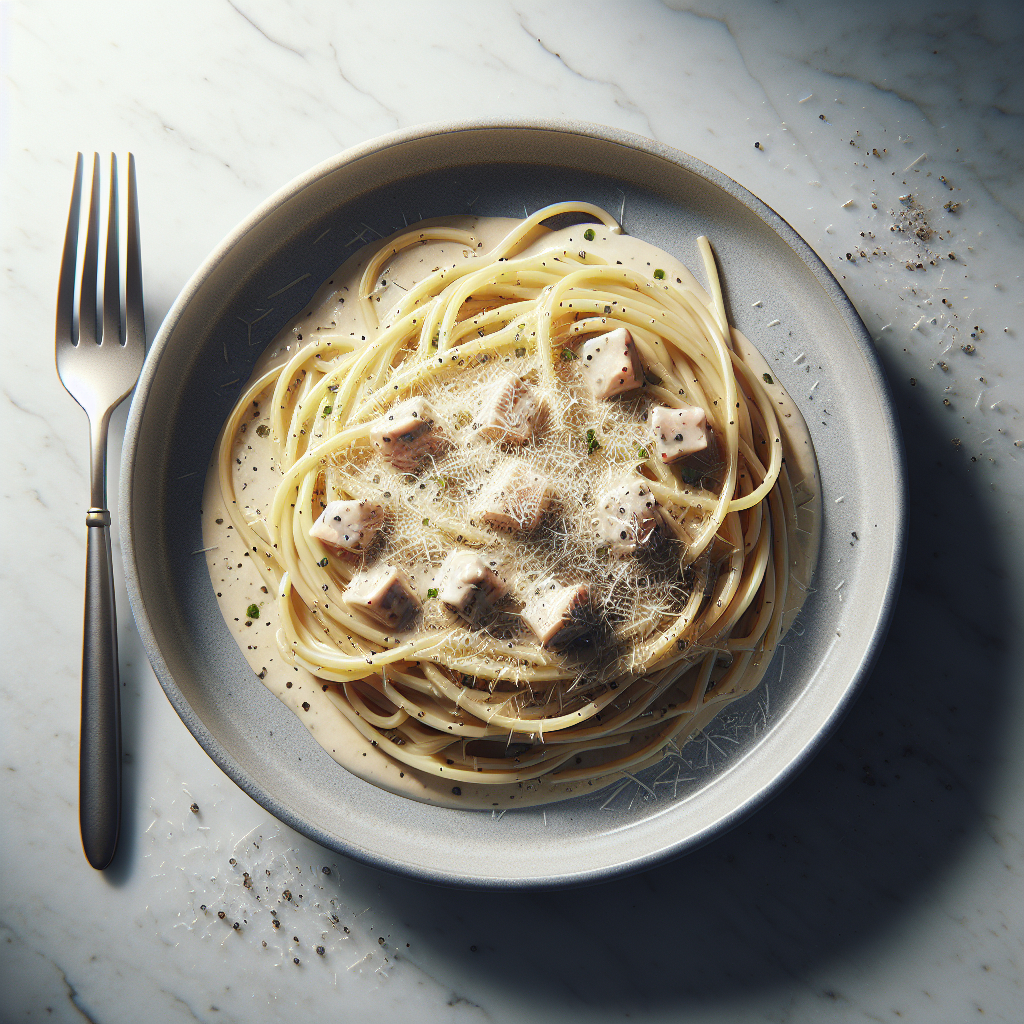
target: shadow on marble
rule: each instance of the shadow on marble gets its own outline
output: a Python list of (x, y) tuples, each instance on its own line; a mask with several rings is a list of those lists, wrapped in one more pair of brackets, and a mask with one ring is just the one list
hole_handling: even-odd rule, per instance
[[(146, 653), (137, 630), (132, 623), (132, 613), (125, 586), (118, 524), (112, 534), (118, 625), (119, 666), (121, 688), (122, 764), (122, 815), (118, 846), (113, 862), (103, 873), (106, 883), (119, 887), (130, 884), (137, 865), (139, 840), (144, 818), (143, 795), (136, 765), (143, 752), (145, 724), (143, 714), (142, 687), (151, 680)], [(111, 416), (108, 445), (108, 503), (116, 519), (120, 474), (120, 457), (130, 405), (127, 400)], [(158, 295), (147, 296), (145, 313), (148, 345), (152, 342), (174, 299)]]
[(475, 1001), (495, 992), (516, 1007), (549, 1012), (669, 1010), (766, 989), (837, 960), (845, 950), (881, 940), (955, 870), (962, 848), (985, 828), (983, 811), (1005, 740), (1002, 725), (1011, 671), (1005, 641), (1015, 599), (998, 567), (997, 533), (972, 478), (955, 455), (943, 416), (925, 407), (926, 395), (894, 377), (894, 389), (908, 446), (911, 528), (903, 588), (889, 635), (875, 670), (848, 717), (806, 770), (783, 793), (736, 829), (694, 854), (634, 877), (582, 890), (525, 894), (491, 894), (441, 890), (362, 869), (350, 871), (345, 888), (365, 885), (380, 910), (389, 911), (411, 944), (404, 954), (460, 997)]

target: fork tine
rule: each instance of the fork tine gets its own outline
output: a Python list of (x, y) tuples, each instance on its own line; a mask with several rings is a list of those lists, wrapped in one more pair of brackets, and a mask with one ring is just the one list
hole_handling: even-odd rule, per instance
[(74, 182), (59, 278), (56, 323), (56, 335), (58, 343), (75, 341), (73, 332), (74, 322), (74, 298), (83, 171), (83, 154), (77, 153)]
[(135, 159), (133, 154), (128, 153), (128, 178), (127, 239), (125, 303), (126, 325), (125, 344), (139, 344), (145, 347), (146, 337), (142, 281), (141, 246), (139, 231), (139, 214)]
[(122, 336), (119, 260), (119, 214), (116, 155), (111, 153), (110, 184), (104, 276), (103, 307), (103, 325), (102, 342), (120, 343)]
[(99, 185), (100, 171), (99, 154), (94, 153), (93, 173), (90, 197), (89, 215), (80, 286), (79, 325), (79, 341), (97, 343), (98, 339), (97, 304), (97, 272), (99, 229)]

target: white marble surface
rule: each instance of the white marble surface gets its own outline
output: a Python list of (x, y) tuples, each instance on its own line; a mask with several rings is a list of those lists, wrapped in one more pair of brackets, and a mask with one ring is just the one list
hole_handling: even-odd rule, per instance
[[(0, 711), (3, 732), (2, 969), (3, 1021), (275, 1021), (288, 1019), (429, 1021), (1019, 1021), (1023, 923), (1024, 635), (1024, 320), (1022, 316), (1024, 100), (1018, 68), (1024, 33), (1020, 4), (820, 4), (676, 0), (672, 3), (346, 3), (258, 0), (72, 3), (0, 3), (0, 189), (3, 484)], [(730, 174), (789, 219), (840, 277), (878, 343), (907, 435), (912, 527), (903, 592), (880, 664), (850, 716), (796, 783), (740, 827), (687, 859), (599, 888), (554, 894), (494, 895), (442, 891), (346, 863), (279, 826), (217, 770), (173, 713), (145, 660), (122, 589), (119, 596), (125, 754), (125, 822), (119, 858), (105, 875), (86, 867), (77, 829), (78, 685), (87, 464), (85, 420), (53, 374), (51, 318), (74, 151), (135, 151), (139, 165), (148, 319), (151, 335), (194, 267), (251, 208), (298, 173), (340, 150), (394, 129), (434, 119), (565, 116), (615, 125), (684, 149)], [(243, 870), (280, 894), (279, 930), (241, 883)], [(889, 228), (906, 224), (911, 194), (937, 235), (924, 244)], [(111, 495), (125, 409), (113, 426)]]

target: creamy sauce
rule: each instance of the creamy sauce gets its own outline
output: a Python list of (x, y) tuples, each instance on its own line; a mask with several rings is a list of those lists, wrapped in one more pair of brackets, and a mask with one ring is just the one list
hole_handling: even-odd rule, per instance
[[(278, 649), (275, 596), (268, 591), (226, 514), (214, 464), (210, 466), (204, 493), (203, 532), (209, 570), (222, 614), (248, 663), (273, 693), (296, 714), (320, 745), (341, 765), (363, 779), (403, 796), (454, 807), (492, 809), (544, 803), (608, 785), (621, 777), (621, 772), (582, 782), (535, 781), (494, 785), (459, 784), (460, 794), (455, 797), (450, 781), (399, 764), (365, 741), (335, 706), (334, 688), (283, 659)], [(790, 570), (795, 583), (788, 592), (784, 629), (788, 629), (802, 602), (817, 559), (821, 518), (820, 485), (809, 433), (796, 405), (773, 376), (767, 363), (748, 340), (737, 334), (735, 343), (749, 366), (766, 381), (766, 390), (775, 402), (797, 514), (789, 524)], [(380, 246), (369, 245), (345, 263), (319, 290), (310, 305), (280, 333), (258, 362), (252, 380), (283, 362), (323, 331), (352, 336), (361, 344), (377, 329), (364, 321), (357, 295), (361, 273)], [(472, 232), (480, 242), (476, 250), (455, 242), (429, 242), (403, 251), (383, 268), (374, 298), (382, 320), (415, 282), (441, 266), (459, 264), (489, 250), (518, 222), (503, 218), (454, 217), (440, 221), (425, 221), (422, 226), (441, 223)], [(550, 248), (585, 249), (649, 276), (655, 267), (704, 298), (707, 293), (680, 262), (641, 240), (624, 235), (613, 236), (602, 224), (582, 224), (555, 232), (542, 231), (524, 254)], [(273, 461), (268, 394), (248, 414), (234, 445), (236, 492), (245, 517), (252, 521), (268, 508), (281, 476)], [(694, 732), (722, 709), (720, 705), (693, 720)], [(583, 231), (593, 227), (597, 237), (584, 242)], [(254, 605), (260, 614), (248, 615)]]

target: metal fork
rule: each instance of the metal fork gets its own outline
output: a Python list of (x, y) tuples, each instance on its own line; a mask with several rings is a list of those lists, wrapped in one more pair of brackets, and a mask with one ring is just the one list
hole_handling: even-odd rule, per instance
[(116, 157), (112, 154), (102, 310), (102, 333), (98, 333), (97, 262), (99, 244), (100, 154), (94, 154), (92, 181), (80, 287), (78, 340), (75, 336), (74, 298), (84, 158), (78, 154), (59, 280), (56, 320), (56, 366), (62, 383), (89, 417), (91, 441), (91, 504), (86, 516), (88, 535), (83, 651), (80, 762), (80, 818), (82, 841), (88, 861), (97, 870), (109, 866), (116, 849), (120, 824), (121, 782), (120, 712), (116, 620), (109, 527), (111, 515), (106, 507), (106, 461), (108, 426), (111, 412), (133, 390), (142, 367), (146, 346), (134, 157), (129, 153), (125, 325), (122, 330), (120, 290), (117, 167)]

